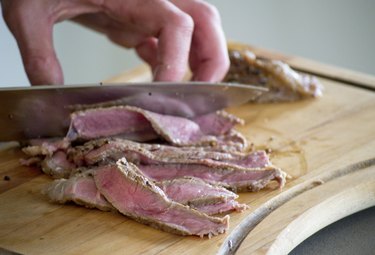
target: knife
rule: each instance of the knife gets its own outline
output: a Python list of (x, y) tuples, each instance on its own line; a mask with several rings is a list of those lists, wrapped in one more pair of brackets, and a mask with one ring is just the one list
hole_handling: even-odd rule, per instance
[(191, 118), (231, 106), (241, 105), (255, 98), (268, 89), (260, 88), (256, 86), (224, 83), (188, 82), (177, 83), (167, 82), (152, 82), (147, 83), (98, 84), (84, 85), (62, 85), (40, 86), (17, 88), (0, 88), (0, 141), (25, 140), (35, 138), (43, 138), (65, 136), (70, 120), (69, 116), (72, 111), (95, 107), (101, 107), (115, 105), (131, 105), (159, 113)]

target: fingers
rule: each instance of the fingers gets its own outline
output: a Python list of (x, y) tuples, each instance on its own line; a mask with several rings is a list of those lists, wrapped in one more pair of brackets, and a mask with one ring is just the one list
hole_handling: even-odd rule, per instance
[[(108, 1), (105, 7), (109, 11), (109, 16), (123, 24), (132, 25), (135, 31), (141, 32), (146, 35), (145, 40), (141, 41), (139, 45), (136, 46), (138, 54), (145, 59), (149, 59), (154, 67), (154, 80), (172, 81), (181, 80), (185, 73), (188, 63), (190, 46), (194, 27), (193, 19), (167, 0), (155, 0), (143, 1), (139, 0), (137, 1), (128, 1), (125, 3), (121, 1), (122, 5), (118, 5), (118, 1)], [(151, 37), (157, 38), (156, 65), (154, 63), (154, 56), (151, 61), (148, 54), (154, 51), (156, 44), (150, 44), (150, 42), (145, 42)]]
[(175, 11), (169, 14), (170, 16), (169, 20), (162, 29), (158, 38), (158, 64), (154, 71), (154, 79), (157, 81), (176, 81), (182, 80), (186, 72), (190, 50), (191, 41), (194, 27), (194, 23), (190, 16), (176, 9)]
[[(61, 67), (53, 47), (52, 28), (52, 23), (43, 18), (47, 16), (40, 12), (40, 8), (38, 8), (38, 4), (30, 5), (28, 1), (22, 1), (28, 6), (22, 6), (22, 4), (15, 7), (10, 4), (3, 7), (12, 9), (3, 11), (8, 14), (3, 16), (5, 20), (16, 39), (18, 44), (26, 72), (31, 84), (34, 85), (59, 84), (63, 84), (63, 76)], [(23, 12), (25, 7), (29, 12)]]
[(229, 68), (230, 63), (229, 60), (227, 46), (223, 30), (221, 26), (220, 16), (215, 7), (199, 0), (192, 0), (188, 1), (184, 0), (172, 0), (173, 3), (182, 10), (187, 13), (193, 18), (195, 27), (192, 41), (190, 59), (190, 66), (192, 70), (194, 80), (210, 81), (214, 82), (222, 80)]
[(144, 42), (139, 44), (136, 48), (137, 53), (139, 56), (141, 58), (150, 65), (151, 68), (153, 72), (154, 73), (157, 68), (158, 64), (157, 54), (158, 50), (158, 40), (155, 38), (149, 38), (144, 41)]

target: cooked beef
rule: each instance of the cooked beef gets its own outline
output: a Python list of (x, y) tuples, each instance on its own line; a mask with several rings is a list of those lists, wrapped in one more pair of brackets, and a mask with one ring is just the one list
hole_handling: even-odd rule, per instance
[(104, 139), (88, 142), (82, 146), (78, 146), (70, 150), (69, 153), (77, 165), (91, 165), (104, 162), (115, 161), (125, 156), (128, 161), (137, 164), (154, 164), (175, 163), (212, 165), (225, 167), (228, 166), (242, 168), (263, 168), (271, 164), (267, 155), (264, 151), (259, 151), (248, 154), (236, 152), (225, 152), (212, 150), (204, 147), (178, 147), (156, 144), (149, 144), (133, 142), (128, 140), (120, 139)]
[(244, 50), (244, 51), (231, 50), (230, 53), (231, 66), (229, 71), (224, 79), (227, 82), (233, 82), (245, 84), (249, 84), (264, 87), (269, 89), (269, 91), (261, 94), (254, 102), (278, 102), (299, 100), (304, 98), (317, 97), (322, 95), (323, 87), (315, 77), (306, 74), (298, 73), (292, 69), (287, 64), (280, 61), (261, 58), (257, 58), (252, 52)]
[(275, 180), (279, 183), (279, 187), (283, 186), (285, 182), (285, 173), (276, 167), (272, 166), (267, 155), (264, 151), (258, 151), (250, 154), (236, 153), (227, 153), (212, 151), (207, 151), (203, 148), (182, 148), (164, 145), (142, 144), (126, 140), (116, 139), (114, 140), (99, 140), (90, 142), (81, 147), (77, 147), (72, 154), (75, 155), (75, 163), (83, 165), (92, 165), (100, 163), (105, 164), (112, 162), (124, 157), (129, 161), (135, 163), (145, 175), (157, 181), (170, 180), (183, 177), (196, 177), (211, 183), (216, 183), (236, 191), (258, 191), (272, 181)]
[(239, 124), (243, 125), (244, 123), (245, 122), (241, 119), (227, 112), (223, 111), (218, 111), (216, 112), (204, 115), (194, 118), (194, 122), (198, 124), (201, 130), (204, 134), (223, 135), (227, 133), (236, 125)]
[[(181, 146), (216, 145), (223, 146), (225, 142), (236, 143), (240, 142), (244, 143), (246, 139), (238, 140), (238, 136), (234, 141), (225, 136), (235, 124), (242, 122), (239, 119), (229, 114), (225, 114), (221, 112), (211, 114), (207, 117), (198, 118), (198, 122), (203, 124), (203, 131), (200, 126), (192, 120), (180, 117), (164, 115), (129, 106), (118, 106), (120, 107), (99, 108), (76, 112), (71, 115), (71, 124), (67, 137), (72, 140), (80, 139), (87, 140), (104, 137), (115, 136), (120, 136), (131, 140), (140, 141), (148, 141), (159, 137), (174, 145)], [(208, 123), (218, 123), (210, 129)], [(227, 118), (228, 125), (221, 124)], [(240, 147), (245, 147), (242, 143)]]
[(112, 107), (108, 108), (98, 108), (74, 112), (71, 116), (71, 122), (67, 137), (68, 139), (73, 140), (79, 139), (84, 140), (88, 140), (101, 137), (120, 136), (130, 139), (140, 141), (154, 140), (157, 136), (157, 135), (147, 118), (134, 107)]
[(168, 198), (172, 200), (191, 207), (205, 213), (210, 215), (214, 214), (225, 213), (231, 211), (243, 211), (248, 207), (235, 201), (238, 195), (222, 187), (211, 185), (197, 178), (181, 178), (179, 179), (175, 179), (168, 181), (163, 181), (156, 184), (164, 191)]
[(212, 217), (176, 202), (169, 199), (162, 190), (142, 175), (134, 164), (121, 160), (115, 164), (98, 167), (94, 172), (94, 176), (95, 182), (101, 194), (121, 213), (137, 221), (151, 226), (155, 228), (177, 234), (184, 235), (213, 236), (225, 232), (228, 228), (228, 224), (229, 216), (225, 216), (224, 218)]
[(175, 179), (164, 181), (158, 182), (157, 184), (165, 193), (168, 197), (174, 201), (184, 204), (191, 205), (200, 205), (215, 204), (238, 198), (238, 195), (224, 188), (217, 186), (211, 185), (201, 180), (202, 179), (184, 177), (184, 178)]
[(194, 205), (190, 207), (194, 207), (193, 208), (209, 215), (219, 214), (226, 213), (232, 211), (236, 211), (241, 212), (247, 209), (248, 207), (247, 205), (238, 203), (237, 201), (233, 200), (227, 200), (229, 201), (214, 204), (200, 205)]
[(216, 184), (225, 187), (234, 191), (257, 191), (265, 187), (269, 183), (274, 180), (277, 181), (280, 188), (285, 184), (285, 180), (286, 174), (279, 169), (272, 166), (266, 167), (260, 170), (248, 169), (242, 170), (234, 168), (228, 167), (207, 166), (195, 164), (160, 164), (158, 165), (140, 165), (138, 166), (142, 173), (148, 177), (156, 181), (169, 180), (184, 177), (194, 177), (199, 178), (209, 183)]
[(67, 156), (66, 152), (59, 150), (54, 153), (50, 156), (46, 156), (42, 162), (41, 165), (42, 171), (46, 174), (56, 179), (61, 178), (65, 178), (69, 177), (72, 169), (76, 168), (76, 165), (70, 161), (67, 157)]
[(65, 151), (66, 150), (70, 147), (70, 141), (64, 138), (55, 138), (51, 139), (34, 139), (30, 141), (29, 142), (29, 146), (23, 148), (22, 151), (29, 156), (33, 157), (34, 156), (41, 156), (43, 155), (48, 156), (52, 156), (54, 152), (58, 151), (59, 150)]
[(42, 192), (44, 194), (48, 196), (50, 200), (54, 202), (61, 203), (73, 202), (79, 205), (84, 206), (88, 208), (96, 208), (105, 211), (114, 210), (113, 208), (107, 201), (99, 192), (92, 176), (87, 174), (83, 175), (77, 175), (68, 179), (60, 179), (56, 180), (49, 184), (47, 186)]
[[(231, 211), (243, 211), (248, 207), (235, 201), (238, 195), (221, 187), (210, 185), (201, 180), (193, 178), (182, 178), (173, 180), (156, 183), (165, 193), (168, 198), (174, 201), (185, 205), (210, 215), (214, 214), (225, 213)], [(104, 211), (115, 210), (98, 191), (91, 173), (96, 169), (92, 168), (80, 173), (77, 173), (69, 179), (58, 179), (47, 185), (43, 192), (52, 201), (60, 204), (71, 202), (90, 208), (96, 208)]]
[(71, 110), (76, 111), (80, 111), (90, 109), (100, 108), (104, 108), (116, 106), (125, 106), (129, 105), (138, 107), (143, 109), (165, 114), (167, 115), (184, 116), (191, 118), (195, 116), (197, 112), (192, 105), (189, 105), (177, 98), (170, 96), (154, 92), (155, 93), (144, 92), (146, 93), (137, 94), (127, 97), (116, 100), (95, 104), (79, 105), (71, 106)]

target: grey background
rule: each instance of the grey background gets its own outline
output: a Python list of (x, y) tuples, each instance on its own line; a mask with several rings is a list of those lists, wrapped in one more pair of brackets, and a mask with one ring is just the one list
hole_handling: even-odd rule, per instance
[[(375, 11), (375, 0), (317, 0), (313, 1), (308, 0), (208, 0), (218, 8), (222, 16), (222, 22), (227, 38), (240, 41), (290, 54), (298, 55), (331, 64), (375, 75)], [(97, 82), (119, 73), (140, 63), (133, 51), (123, 49), (112, 44), (103, 36), (70, 22), (63, 22), (55, 26), (54, 33), (55, 46), (63, 67), (66, 83), (80, 83)], [(0, 86), (24, 86), (28, 84), (22, 65), (16, 44), (6, 27), (2, 19), (0, 19)]]

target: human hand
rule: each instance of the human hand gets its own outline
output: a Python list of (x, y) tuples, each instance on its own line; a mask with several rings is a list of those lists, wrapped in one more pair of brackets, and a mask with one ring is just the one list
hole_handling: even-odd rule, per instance
[(72, 19), (79, 23), (106, 34), (110, 40), (127, 48), (134, 48), (139, 56), (151, 66), (156, 81), (177, 81), (182, 79), (185, 73), (188, 62), (193, 73), (193, 80), (212, 81), (219, 81), (223, 78), (229, 67), (229, 61), (224, 33), (221, 27), (219, 14), (214, 7), (200, 0), (57, 0), (1, 0), (4, 19), (17, 41), (23, 61), (25, 70), (32, 85), (45, 84), (63, 84), (63, 73), (54, 49), (52, 33), (54, 24), (63, 20)]

